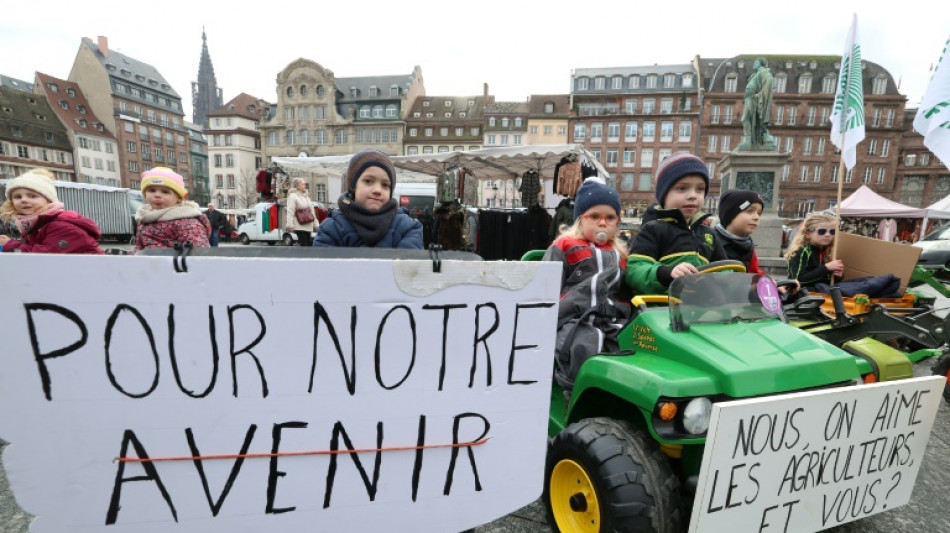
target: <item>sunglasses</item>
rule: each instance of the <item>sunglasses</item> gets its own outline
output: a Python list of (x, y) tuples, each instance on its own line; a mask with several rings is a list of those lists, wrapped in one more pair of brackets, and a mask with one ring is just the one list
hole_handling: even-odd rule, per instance
[(597, 213), (587, 214), (580, 215), (595, 224), (599, 224), (603, 220), (609, 225), (613, 225), (618, 223), (620, 218), (615, 215), (609, 214), (605, 216)]
[(818, 232), (816, 233), (820, 236), (824, 236), (826, 233), (830, 233), (830, 235), (835, 235), (836, 233), (836, 229), (832, 229), (820, 228), (817, 229), (813, 228), (808, 230), (809, 233), (814, 232)]

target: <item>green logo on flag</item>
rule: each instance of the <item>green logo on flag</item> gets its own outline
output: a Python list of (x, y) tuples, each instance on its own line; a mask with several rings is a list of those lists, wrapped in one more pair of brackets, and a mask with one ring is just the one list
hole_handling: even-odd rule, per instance
[(841, 70), (843, 74), (839, 81), (839, 86), (834, 103), (833, 114), (841, 118), (841, 126), (840, 130), (842, 133), (863, 126), (865, 122), (863, 100), (863, 91), (860, 48), (859, 44), (854, 44), (850, 55), (843, 58), (844, 63)]

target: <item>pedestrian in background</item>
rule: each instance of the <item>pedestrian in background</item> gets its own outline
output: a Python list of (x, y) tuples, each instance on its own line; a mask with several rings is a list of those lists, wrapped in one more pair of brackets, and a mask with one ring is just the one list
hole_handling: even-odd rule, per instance
[(219, 233), (221, 229), (227, 225), (227, 221), (224, 215), (220, 212), (216, 210), (213, 203), (209, 203), (205, 215), (210, 225), (211, 230), (209, 242), (211, 247), (217, 247), (219, 243)]
[(12, 239), (9, 235), (0, 235), (0, 249), (5, 252), (104, 254), (98, 245), (100, 231), (95, 222), (74, 211), (67, 211), (58, 199), (53, 173), (44, 168), (36, 168), (11, 180), (6, 186), (6, 199), (0, 207), (0, 218), (13, 221), (23, 240)]
[(285, 230), (296, 234), (298, 245), (303, 246), (313, 246), (312, 233), (318, 225), (311, 201), (307, 192), (306, 182), (301, 178), (297, 177), (292, 180), (286, 203)]
[(187, 194), (182, 176), (167, 167), (156, 167), (142, 174), (141, 188), (145, 202), (136, 214), (137, 224), (136, 251), (148, 248), (172, 248), (177, 243), (191, 242), (194, 247), (209, 247), (210, 222), (201, 212), (197, 204), (186, 200)]

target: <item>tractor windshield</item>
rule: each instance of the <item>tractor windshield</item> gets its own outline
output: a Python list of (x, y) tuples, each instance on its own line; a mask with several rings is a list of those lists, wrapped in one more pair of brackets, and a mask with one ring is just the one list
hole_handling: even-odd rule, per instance
[(784, 319), (780, 297), (774, 281), (770, 277), (757, 274), (723, 272), (689, 275), (674, 279), (670, 286), (670, 316), (673, 329), (679, 331), (688, 329), (691, 324), (718, 324), (771, 319)]

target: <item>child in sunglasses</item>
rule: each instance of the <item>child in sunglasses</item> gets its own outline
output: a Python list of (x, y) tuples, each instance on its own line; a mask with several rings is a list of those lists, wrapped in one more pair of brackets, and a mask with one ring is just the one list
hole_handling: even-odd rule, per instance
[(562, 262), (563, 266), (556, 341), (556, 361), (555, 378), (560, 385), (570, 390), (582, 364), (595, 353), (618, 351), (617, 335), (630, 316), (629, 297), (624, 282), (627, 252), (624, 242), (617, 238), (621, 207), (618, 193), (598, 178), (586, 179), (576, 194), (574, 210), (575, 223), (561, 234), (547, 250), (542, 260)]
[(873, 298), (899, 297), (900, 279), (891, 274), (853, 279), (842, 283), (845, 265), (841, 259), (831, 259), (829, 252), (837, 231), (835, 216), (822, 213), (812, 213), (805, 218), (785, 255), (788, 262), (788, 277), (799, 281), (801, 286), (815, 292), (828, 293), (833, 283), (841, 288), (841, 295), (851, 297), (857, 294), (865, 294)]

